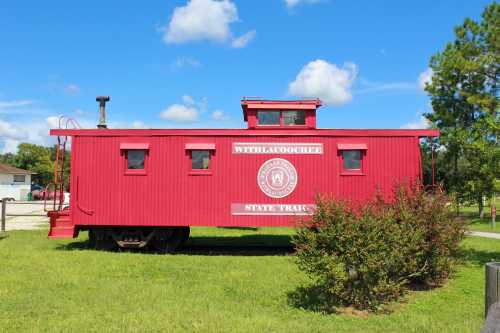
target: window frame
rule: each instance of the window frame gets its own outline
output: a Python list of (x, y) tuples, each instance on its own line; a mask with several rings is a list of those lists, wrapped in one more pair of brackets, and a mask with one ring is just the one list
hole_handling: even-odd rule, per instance
[[(364, 151), (359, 149), (345, 149), (340, 151), (341, 157), (341, 174), (346, 175), (346, 174), (351, 175), (363, 175), (364, 173), (364, 162), (363, 164), (364, 156)], [(357, 151), (359, 152), (360, 160), (359, 158), (360, 167), (356, 169), (349, 169), (345, 168), (345, 162), (344, 153), (349, 152), (354, 152), (352, 151)]]
[[(123, 174), (127, 176), (143, 176), (148, 174), (149, 162), (150, 148), (150, 144), (146, 142), (120, 142), (120, 153), (122, 161), (122, 166)], [(144, 169), (128, 169), (128, 150), (144, 150)]]
[[(212, 163), (211, 150), (205, 149), (191, 149), (193, 150), (189, 150), (190, 155), (191, 167), (191, 172), (198, 173), (204, 173), (211, 172), (212, 167)], [(193, 153), (195, 152), (207, 152), (208, 154), (208, 167), (199, 169), (197, 168), (193, 168)]]
[[(186, 160), (187, 160), (186, 164), (187, 174), (191, 176), (212, 176), (215, 169), (215, 144), (211, 143), (186, 143), (185, 148), (185, 153), (187, 157)], [(192, 151), (208, 151), (209, 155), (209, 162), (208, 169), (193, 169), (192, 166), (193, 161), (192, 158)]]
[[(339, 143), (337, 149), (338, 147), (339, 174), (342, 176), (362, 176), (366, 175), (366, 163), (367, 149), (367, 145), (363, 143), (357, 143), (353, 144), (349, 143)], [(360, 169), (344, 169), (344, 151), (360, 151)]]
[[(13, 183), (25, 183), (26, 181), (26, 174), (14, 174), (13, 177)], [(23, 178), (23, 180), (22, 181), (16, 180), (16, 176), (22, 176)]]
[[(305, 110), (281, 110), (281, 117), (282, 121), (281, 122), (283, 125), (283, 127), (302, 127), (307, 125), (307, 119)], [(304, 117), (304, 124), (285, 124), (285, 118), (284, 113), (287, 112), (302, 112)]]
[[(307, 128), (307, 114), (306, 110), (296, 109), (285, 109), (287, 110), (279, 109), (258, 109), (260, 110), (256, 110), (256, 127), (269, 128)], [(274, 125), (270, 125), (260, 124), (259, 117), (259, 112), (279, 112), (279, 124)], [(289, 111), (296, 112), (303, 112), (304, 116), (304, 124), (296, 125), (295, 124), (285, 125), (284, 120), (284, 113), (287, 112), (291, 112)]]
[[(282, 111), (280, 110), (276, 110), (272, 109), (274, 110), (257, 110), (256, 116), (257, 120), (257, 126), (264, 127), (281, 127), (282, 125)], [(277, 124), (261, 124), (259, 118), (259, 113), (262, 112), (266, 112), (264, 113), (274, 112), (278, 112), (279, 116), (279, 123)]]

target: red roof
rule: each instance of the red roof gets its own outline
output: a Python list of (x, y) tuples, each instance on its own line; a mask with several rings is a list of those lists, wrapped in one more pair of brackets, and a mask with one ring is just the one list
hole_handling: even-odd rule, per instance
[(240, 101), (243, 109), (247, 108), (270, 109), (286, 109), (290, 108), (295, 109), (316, 109), (322, 105), (321, 100), (317, 99), (307, 100), (270, 100), (248, 99), (244, 99)]
[(364, 137), (435, 137), (439, 136), (439, 130), (435, 129), (291, 129), (281, 128), (279, 129), (254, 130), (252, 129), (50, 129), (50, 135), (69, 136), (147, 136), (203, 136), (207, 137), (212, 136), (309, 136)]
[(2, 163), (0, 163), (0, 174), (14, 174), (18, 175), (35, 174), (35, 173), (30, 171), (14, 167), (10, 165)]

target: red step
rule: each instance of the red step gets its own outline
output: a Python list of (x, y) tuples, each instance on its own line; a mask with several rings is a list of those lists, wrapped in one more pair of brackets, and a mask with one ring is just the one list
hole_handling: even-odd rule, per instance
[(65, 239), (72, 238), (76, 238), (77, 234), (75, 227), (71, 220), (70, 213), (67, 209), (64, 211), (51, 211), (47, 213), (50, 219), (50, 227), (48, 235), (49, 238), (61, 238)]

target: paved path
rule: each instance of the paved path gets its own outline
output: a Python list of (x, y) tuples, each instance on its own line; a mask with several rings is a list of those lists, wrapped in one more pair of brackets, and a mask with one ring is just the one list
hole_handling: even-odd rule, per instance
[(469, 231), (465, 234), (469, 236), (474, 236), (488, 238), (496, 239), (500, 239), (500, 233), (484, 232), (473, 231)]

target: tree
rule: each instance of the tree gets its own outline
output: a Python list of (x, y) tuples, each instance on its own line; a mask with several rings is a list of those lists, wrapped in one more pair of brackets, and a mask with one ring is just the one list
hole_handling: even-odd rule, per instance
[(13, 160), (15, 155), (11, 153), (6, 153), (4, 154), (0, 154), (0, 162), (2, 163), (9, 164), (13, 164)]
[(445, 158), (445, 153), (444, 149), (437, 144), (437, 140), (434, 138), (426, 138), (421, 141), (421, 150), (422, 162), (423, 180), (422, 178), (423, 185), (428, 185), (432, 184), (432, 159), (434, 159), (434, 181), (435, 185), (442, 184), (445, 188), (449, 188), (450, 169), (446, 167), (447, 162)]
[[(70, 177), (71, 159), (71, 155), (70, 151), (66, 150), (65, 149), (64, 166), (64, 172), (63, 176), (64, 188), (67, 191), (69, 191), (70, 185)], [(57, 156), (57, 145), (55, 145), (49, 148), (51, 161), (55, 161)]]
[(51, 159), (50, 149), (49, 148), (33, 144), (25, 143), (21, 143), (18, 147), (18, 153), (13, 158), (13, 163), (16, 167), (35, 172), (36, 174), (32, 176), (32, 180), (36, 183), (43, 185), (47, 185), (53, 178), (54, 165)]
[(457, 203), (475, 201), (479, 206), (479, 211), (481, 218), (484, 212), (483, 197), (491, 197), (499, 191), (500, 167), (500, 149), (498, 138), (500, 130), (499, 107), (500, 43), (500, 5), (494, 2), (485, 9), (482, 15), (482, 21), (479, 23), (467, 18), (462, 25), (455, 28), (455, 41), (448, 43), (444, 50), (431, 57), (430, 64), (433, 74), (431, 82), (425, 87), (431, 98), (433, 111), (425, 115), (429, 121), (441, 130), (441, 141), (446, 148), (445, 157), (447, 165), (451, 170), (448, 181), (448, 190), (456, 194)]

